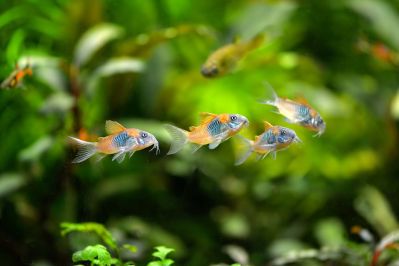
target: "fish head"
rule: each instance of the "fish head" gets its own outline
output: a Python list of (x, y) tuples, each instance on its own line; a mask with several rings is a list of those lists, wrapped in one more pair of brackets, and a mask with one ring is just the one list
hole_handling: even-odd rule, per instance
[(294, 130), (287, 128), (283, 127), (279, 127), (278, 133), (276, 137), (277, 137), (277, 140), (278, 144), (289, 144), (293, 142), (302, 142), (296, 134)]
[(156, 150), (156, 154), (159, 154), (159, 144), (155, 136), (148, 132), (144, 131), (140, 131), (137, 137), (137, 140), (139, 144), (143, 149), (149, 147), (149, 146), (153, 146), (150, 151), (151, 151), (154, 149)]
[(312, 118), (311, 123), (313, 128), (317, 131), (317, 135), (319, 136), (324, 133), (326, 127), (326, 123), (324, 121), (321, 117), (320, 115), (315, 116), (317, 117)]
[(201, 74), (206, 77), (210, 78), (215, 77), (219, 74), (219, 70), (217, 64), (213, 64), (213, 63), (211, 64), (204, 64), (201, 69)]
[(243, 127), (247, 127), (249, 124), (249, 123), (248, 119), (244, 116), (237, 114), (229, 114), (227, 123), (229, 128), (234, 131), (238, 131), (239, 130)]

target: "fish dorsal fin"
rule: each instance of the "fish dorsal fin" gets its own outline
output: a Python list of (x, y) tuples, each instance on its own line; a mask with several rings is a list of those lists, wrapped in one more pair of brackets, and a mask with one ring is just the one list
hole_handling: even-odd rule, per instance
[(201, 112), (200, 115), (201, 119), (200, 124), (204, 124), (209, 122), (215, 118), (217, 117), (217, 115), (212, 113), (205, 112)]
[(107, 120), (105, 126), (106, 133), (112, 135), (110, 134), (115, 134), (123, 131), (127, 129), (126, 128), (117, 122), (109, 120)]
[(265, 131), (273, 127), (273, 125), (266, 121), (264, 121), (264, 127)]
[(221, 123), (225, 123), (229, 122), (229, 119), (230, 115), (228, 114), (223, 114), (219, 116), (219, 119)]
[(259, 135), (255, 136), (254, 142), (257, 142), (261, 136), (262, 135)]
[(189, 129), (191, 131), (193, 131), (199, 127), (195, 126), (190, 126)]
[(296, 102), (304, 105), (310, 107), (310, 105), (306, 99), (302, 96), (298, 96), (300, 97), (296, 97), (295, 100)]

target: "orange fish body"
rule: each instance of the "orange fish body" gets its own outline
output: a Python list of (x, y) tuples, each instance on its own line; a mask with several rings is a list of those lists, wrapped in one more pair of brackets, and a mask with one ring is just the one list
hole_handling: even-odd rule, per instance
[(244, 126), (248, 125), (248, 119), (241, 115), (235, 114), (219, 114), (219, 115), (208, 113), (201, 113), (202, 120), (199, 126), (193, 126), (188, 129), (191, 131), (186, 131), (171, 125), (165, 125), (166, 128), (172, 136), (173, 140), (171, 147), (168, 154), (172, 154), (178, 152), (188, 142), (198, 145), (197, 149), (204, 145), (209, 144), (209, 148), (212, 149), (216, 148), (220, 143), (228, 139), (238, 133), (242, 128)]
[(274, 126), (269, 123), (265, 121), (264, 123), (265, 127), (265, 131), (260, 135), (256, 136), (254, 142), (242, 137), (241, 138), (244, 144), (244, 150), (236, 161), (236, 165), (242, 164), (249, 156), (253, 153), (257, 154), (258, 159), (262, 159), (266, 157), (269, 153), (272, 153), (273, 158), (276, 158), (276, 152), (285, 149), (289, 146), (294, 142), (301, 142), (294, 131), (288, 128), (283, 127), (279, 126)]
[(310, 130), (317, 132), (316, 136), (324, 133), (326, 126), (325, 122), (321, 117), (319, 113), (312, 107), (310, 105), (304, 98), (300, 98), (295, 101), (288, 99), (278, 97), (273, 89), (273, 94), (274, 96), (272, 100), (267, 100), (262, 103), (267, 104), (277, 107), (279, 113), (286, 117), (288, 122), (298, 124)]
[(14, 71), (2, 82), (0, 87), (3, 88), (14, 88), (18, 86), (21, 82), (24, 77), (24, 76), (28, 75), (32, 76), (33, 73), (31, 68), (28, 65), (23, 68), (24, 69), (19, 69), (18, 65), (16, 65), (16, 67)]
[(116, 122), (108, 120), (106, 123), (106, 132), (111, 135), (104, 137), (99, 137), (97, 142), (89, 142), (70, 137), (71, 140), (80, 147), (77, 157), (73, 161), (73, 163), (79, 163), (86, 160), (97, 153), (102, 154), (101, 158), (106, 155), (115, 154), (112, 160), (117, 160), (118, 162), (122, 162), (128, 152), (131, 157), (135, 151), (141, 150), (151, 146), (156, 149), (157, 153), (159, 153), (158, 142), (152, 134), (135, 128), (126, 128)]

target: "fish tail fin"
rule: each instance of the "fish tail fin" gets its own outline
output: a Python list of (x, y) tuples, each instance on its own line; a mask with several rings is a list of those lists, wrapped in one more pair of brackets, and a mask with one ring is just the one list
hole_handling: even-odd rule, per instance
[(247, 47), (248, 50), (252, 50), (258, 48), (264, 42), (265, 38), (265, 34), (264, 33), (260, 33), (255, 36), (248, 42)]
[(260, 103), (269, 105), (276, 106), (279, 98), (273, 87), (269, 82), (265, 81), (263, 81), (265, 88), (266, 86), (267, 94), (272, 94), (272, 97), (268, 99), (264, 99), (259, 101)]
[(248, 157), (252, 154), (253, 150), (253, 142), (240, 135), (237, 135), (238, 139), (240, 139), (241, 143), (238, 153), (239, 154), (235, 162), (235, 165), (239, 165), (245, 162)]
[(167, 124), (166, 123), (165, 128), (169, 133), (172, 137), (172, 141), (171, 146), (167, 154), (168, 155), (176, 153), (182, 149), (184, 145), (188, 142), (188, 132), (184, 130), (179, 128), (172, 125)]
[(85, 141), (72, 137), (68, 137), (70, 142), (78, 147), (78, 151), (76, 156), (72, 161), (72, 163), (79, 163), (84, 161), (88, 159), (94, 155), (97, 151), (97, 142), (89, 142)]

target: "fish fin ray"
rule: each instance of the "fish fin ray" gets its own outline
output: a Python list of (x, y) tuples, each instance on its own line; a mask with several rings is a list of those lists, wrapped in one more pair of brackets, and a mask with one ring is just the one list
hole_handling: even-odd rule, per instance
[(69, 137), (69, 141), (74, 145), (78, 146), (78, 151), (75, 158), (72, 161), (72, 163), (79, 163), (84, 161), (93, 156), (97, 151), (97, 143), (95, 142), (89, 142), (78, 139), (73, 137)]
[(119, 123), (111, 120), (107, 120), (105, 126), (106, 133), (110, 135), (118, 133), (123, 131), (127, 129)]
[(253, 150), (253, 144), (251, 141), (240, 135), (237, 135), (237, 140), (238, 138), (241, 142), (241, 147), (238, 153), (240, 153), (239, 154), (235, 162), (235, 164), (236, 166), (241, 164), (245, 162), (250, 155), (252, 154)]
[(218, 139), (209, 144), (209, 149), (214, 149), (216, 148), (221, 144), (222, 140), (223, 139)]
[(113, 156), (112, 161), (116, 160), (119, 164), (120, 163), (124, 160), (126, 153), (126, 151), (121, 151), (119, 152)]
[(271, 99), (264, 99), (258, 100), (261, 104), (265, 104), (277, 107), (277, 103), (279, 98), (277, 94), (272, 86), (269, 82), (265, 81), (263, 83), (266, 88), (266, 90), (271, 92), (272, 96)]
[(193, 153), (194, 153), (200, 149), (203, 145), (197, 144), (193, 144), (192, 147), (193, 145), (192, 152)]
[(169, 150), (167, 154), (168, 155), (176, 153), (182, 149), (184, 145), (188, 142), (188, 132), (172, 125), (167, 124), (166, 123), (165, 128), (169, 133), (172, 137), (172, 142)]

